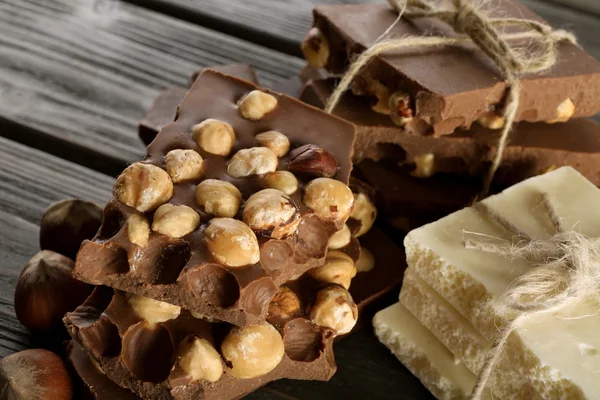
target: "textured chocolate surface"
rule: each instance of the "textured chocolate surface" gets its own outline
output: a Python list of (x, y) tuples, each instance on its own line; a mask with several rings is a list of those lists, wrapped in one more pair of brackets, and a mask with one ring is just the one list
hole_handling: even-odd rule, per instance
[[(162, 127), (174, 121), (177, 107), (187, 93), (187, 89), (176, 87), (170, 87), (160, 92), (145, 116), (140, 122), (138, 128), (138, 135), (145, 145), (149, 145), (154, 139)], [(250, 65), (244, 64), (229, 64), (212, 67), (212, 69), (253, 83), (258, 85), (258, 79), (255, 70)], [(189, 82), (190, 87), (197, 78), (202, 70), (193, 73), (190, 77)]]
[(274, 380), (283, 378), (313, 380), (329, 380), (336, 370), (332, 346), (334, 334), (331, 330), (313, 324), (301, 315), (272, 323), (283, 337), (285, 353), (279, 365), (265, 375), (256, 378), (240, 379), (232, 376), (222, 359), (224, 374), (215, 382), (190, 379), (176, 362), (175, 354), (180, 343), (190, 334), (209, 341), (217, 350), (232, 325), (221, 323), (210, 323), (206, 320), (194, 318), (188, 311), (182, 310), (178, 317), (152, 325), (138, 316), (127, 300), (128, 294), (105, 287), (98, 287), (83, 305), (65, 317), (65, 323), (69, 332), (94, 358), (108, 377), (119, 385), (130, 389), (144, 399), (175, 399), (179, 400), (220, 399), (233, 399), (238, 398)]
[[(404, 165), (407, 170), (414, 168), (414, 157), (425, 154), (434, 154), (434, 172), (478, 176), (485, 176), (495, 152), (498, 132), (483, 128), (478, 124), (474, 124), (471, 129), (440, 137), (422, 136), (415, 135), (393, 124), (387, 116), (372, 111), (366, 98), (346, 93), (333, 113), (353, 123), (358, 127), (355, 150), (355, 162), (365, 158), (376, 160), (391, 158)], [(496, 175), (495, 181), (498, 185), (507, 186), (561, 166), (572, 166), (594, 183), (600, 186), (600, 126), (597, 122), (587, 119), (575, 119), (565, 123), (552, 124), (523, 122), (517, 125), (513, 132), (511, 141), (505, 150), (501, 166)], [(331, 79), (308, 81), (299, 99), (313, 105), (322, 108), (331, 93), (335, 80)]]
[[(261, 252), (259, 264), (234, 268), (222, 266), (206, 250), (204, 230), (211, 218), (195, 202), (195, 188), (199, 181), (211, 178), (230, 182), (240, 190), (243, 200), (263, 188), (260, 177), (253, 175), (243, 178), (235, 178), (227, 174), (227, 158), (213, 155), (202, 150), (191, 137), (191, 128), (210, 117), (229, 123), (236, 131), (236, 142), (231, 154), (241, 149), (256, 146), (255, 134), (271, 130), (282, 132), (289, 138), (292, 150), (306, 144), (313, 144), (329, 151), (337, 161), (338, 167), (334, 178), (347, 184), (352, 166), (351, 161), (355, 130), (353, 125), (286, 96), (271, 92), (278, 100), (277, 108), (257, 122), (241, 118), (236, 104), (243, 96), (256, 88), (253, 84), (206, 69), (199, 77), (179, 108), (179, 117), (175, 122), (164, 127), (148, 149), (148, 154), (144, 162), (164, 168), (164, 157), (172, 149), (193, 149), (201, 155), (207, 165), (201, 179), (176, 183), (169, 204), (184, 204), (194, 209), (201, 217), (201, 224), (199, 228), (179, 239), (173, 239), (155, 232), (151, 232), (149, 244), (141, 250), (129, 240), (124, 222), (133, 215), (149, 217), (115, 199), (106, 206), (103, 225), (94, 241), (84, 243), (78, 255), (74, 275), (84, 281), (107, 286), (168, 302), (213, 318), (239, 325), (256, 323), (264, 320), (269, 302), (280, 284), (323, 263), (328, 239), (341, 225), (318, 218), (302, 202), (303, 186), (315, 177), (297, 175), (299, 187), (290, 197), (299, 208), (301, 220), (295, 233), (281, 240), (259, 237)], [(287, 169), (288, 156), (279, 159), (278, 171)]]
[[(450, 134), (459, 128), (468, 129), (475, 120), (484, 113), (496, 109), (501, 110), (503, 99), (507, 86), (500, 72), (486, 56), (472, 45), (460, 47), (400, 50), (386, 53), (374, 59), (361, 71), (360, 78), (378, 80), (392, 92), (400, 90), (410, 95), (414, 114), (427, 126), (418, 128), (414, 133)], [(558, 60), (552, 68), (539, 74), (526, 74), (521, 77), (521, 98), (517, 120), (533, 122), (555, 119), (558, 105), (569, 97), (576, 105), (574, 117), (591, 116), (600, 110), (600, 63), (577, 46), (569, 43), (560, 43), (557, 48)], [(327, 68), (334, 73), (343, 73), (347, 67), (349, 58), (365, 50), (393, 23), (397, 15), (388, 4), (318, 6), (314, 11), (314, 24), (323, 32), (329, 43), (330, 51)], [(449, 36), (456, 35), (449, 26), (433, 18), (409, 20), (403, 18), (390, 32), (390, 37), (416, 36), (438, 34)], [(491, 17), (508, 17), (541, 20), (531, 10), (510, 0), (494, 0), (485, 4)]]

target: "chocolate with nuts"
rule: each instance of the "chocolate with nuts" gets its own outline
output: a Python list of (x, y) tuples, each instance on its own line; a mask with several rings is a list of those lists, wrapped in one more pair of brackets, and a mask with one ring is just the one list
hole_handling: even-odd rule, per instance
[[(78, 255), (74, 275), (86, 282), (105, 285), (177, 305), (197, 313), (241, 326), (264, 321), (269, 303), (281, 284), (323, 263), (329, 237), (342, 227), (351, 214), (354, 198), (347, 184), (352, 166), (351, 159), (355, 133), (353, 125), (286, 96), (260, 89), (250, 83), (205, 69), (179, 107), (179, 119), (163, 128), (148, 148), (148, 157), (142, 162), (132, 164), (118, 178), (114, 187), (114, 199), (106, 206), (103, 224), (95, 240), (84, 243)], [(297, 173), (289, 166), (296, 149), (307, 145), (320, 157), (318, 165), (312, 165), (310, 173)], [(285, 154), (287, 144), (279, 135), (287, 137), (290, 151)], [(266, 139), (257, 135), (270, 131)]]
[[(373, 109), (392, 118), (399, 125), (418, 122), (414, 133), (440, 135), (451, 134), (457, 129), (469, 129), (474, 122), (491, 111), (501, 116), (507, 84), (501, 73), (487, 57), (473, 46), (450, 46), (442, 47), (390, 51), (376, 57), (362, 69), (352, 88), (355, 94), (365, 95), (373, 98)], [(600, 63), (575, 44), (564, 42), (557, 44), (557, 61), (552, 68), (538, 74), (526, 74), (520, 77), (521, 97), (516, 121), (540, 122), (545, 121), (549, 123), (593, 115), (600, 110)], [(315, 67), (325, 67), (332, 73), (343, 74), (352, 58), (372, 45), (381, 34), (394, 23), (398, 15), (388, 4), (326, 5), (314, 9), (314, 27), (308, 32), (303, 47), (308, 62)], [(457, 35), (447, 24), (435, 18), (418, 18), (410, 20), (403, 18), (389, 31), (389, 37), (419, 36), (428, 35), (453, 36)], [(539, 17), (526, 7), (511, 0), (498, 0), (484, 4), (490, 17), (529, 19), (540, 21)], [(392, 100), (397, 93), (404, 97), (404, 104), (398, 109)]]

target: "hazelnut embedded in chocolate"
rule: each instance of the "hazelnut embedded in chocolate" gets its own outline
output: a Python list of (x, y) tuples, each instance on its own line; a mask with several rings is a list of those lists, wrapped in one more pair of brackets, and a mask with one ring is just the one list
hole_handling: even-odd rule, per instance
[(252, 148), (239, 150), (229, 161), (227, 168), (227, 173), (231, 176), (236, 178), (245, 177), (252, 175), (260, 175), (275, 171), (278, 164), (278, 159), (274, 152), (268, 148), (264, 147), (254, 147)]
[(290, 152), (288, 162), (288, 169), (293, 172), (298, 173), (302, 173), (315, 176), (330, 178), (334, 176), (337, 170), (338, 166), (337, 162), (334, 156), (326, 150), (318, 146), (311, 144), (298, 147)]
[(369, 249), (365, 247), (361, 247), (360, 251), (360, 255), (355, 265), (357, 272), (365, 272), (369, 271), (373, 269), (375, 265), (375, 260), (373, 255)]
[(182, 149), (177, 149), (169, 151), (165, 157), (165, 167), (173, 182), (176, 183), (188, 180), (198, 179), (202, 176), (203, 170), (203, 158), (196, 151), (189, 149), (186, 150)]
[(243, 216), (243, 221), (256, 233), (266, 237), (280, 239), (295, 233), (300, 221), (300, 213), (298, 208), (292, 199), (284, 193), (275, 189), (263, 189), (249, 197), (244, 207)]
[(392, 120), (395, 124), (399, 126), (403, 126), (413, 118), (413, 112), (411, 106), (411, 100), (410, 96), (406, 92), (398, 91), (389, 96), (389, 100), (390, 116)]
[(575, 111), (575, 104), (569, 97), (562, 102), (558, 106), (556, 110), (556, 117), (553, 119), (546, 122), (551, 124), (561, 122), (566, 122), (570, 120), (573, 115)]
[(285, 156), (288, 152), (290, 147), (290, 142), (288, 138), (283, 134), (277, 131), (272, 130), (260, 133), (255, 137), (257, 142), (259, 146), (268, 148), (274, 152), (277, 157), (281, 157)]
[(340, 285), (347, 289), (350, 287), (351, 281), (356, 274), (357, 271), (352, 258), (343, 252), (336, 250), (330, 250), (327, 254), (325, 262), (322, 266), (309, 270), (308, 274), (315, 279), (319, 281), (333, 283)]
[(134, 311), (138, 316), (152, 325), (162, 322), (177, 318), (180, 314), (181, 310), (178, 306), (135, 294), (127, 294), (127, 301)]
[(150, 224), (147, 218), (142, 214), (131, 214), (128, 218), (126, 224), (127, 228), (128, 238), (130, 242), (141, 247), (146, 247), (149, 241), (150, 231)]
[(330, 328), (336, 331), (338, 335), (349, 333), (356, 324), (358, 317), (358, 309), (347, 290), (340, 286), (336, 285), (331, 285), (319, 291), (314, 302), (310, 308), (309, 312), (312, 322), (318, 325)]
[(337, 223), (342, 223), (346, 221), (350, 215), (353, 207), (354, 197), (350, 189), (342, 182), (328, 178), (317, 178), (308, 183), (305, 189), (303, 200), (306, 205), (319, 217), (325, 220), (331, 220)]
[(285, 286), (281, 286), (278, 291), (272, 299), (269, 305), (267, 318), (269, 319), (273, 318), (288, 319), (298, 314), (300, 310), (301, 304), (299, 298), (292, 290)]
[(236, 139), (235, 131), (233, 129), (228, 123), (214, 119), (206, 119), (192, 128), (192, 136), (194, 140), (201, 149), (209, 153), (222, 156), (227, 156), (231, 151), (235, 143)]
[(352, 236), (351, 237), (351, 232), (347, 224), (344, 224), (343, 228), (332, 235), (329, 241), (328, 249), (338, 249), (343, 247), (349, 244), (351, 240)]
[(297, 191), (298, 187), (298, 180), (291, 172), (287, 171), (276, 171), (266, 174), (261, 178), (261, 182), (264, 187), (275, 189), (279, 190), (288, 195), (291, 195)]
[(497, 114), (493, 111), (488, 111), (478, 117), (477, 122), (482, 126), (487, 129), (495, 130), (500, 129), (504, 126), (505, 120), (503, 116)]
[(431, 152), (426, 154), (421, 154), (414, 157), (413, 160), (415, 164), (415, 169), (409, 173), (411, 176), (419, 178), (427, 178), (433, 175), (435, 171), (435, 157)]
[(178, 366), (189, 376), (192, 381), (203, 380), (210, 382), (215, 382), (219, 380), (223, 373), (223, 367), (222, 360), (219, 354), (213, 346), (208, 340), (192, 335), (190, 335), (183, 339), (179, 346), (176, 356)]
[(329, 44), (323, 33), (316, 27), (314, 27), (309, 30), (302, 43), (301, 48), (305, 58), (310, 66), (314, 68), (322, 68), (327, 65), (330, 54)]
[(241, 192), (231, 183), (214, 179), (206, 179), (197, 185), (195, 194), (197, 203), (202, 211), (216, 217), (226, 217), (231, 218), (236, 215), (240, 206), (242, 198)]
[(278, 101), (276, 97), (272, 95), (259, 90), (253, 90), (241, 99), (238, 103), (238, 109), (241, 115), (246, 119), (255, 121), (261, 119), (276, 108)]
[(157, 209), (154, 214), (152, 226), (153, 231), (166, 235), (172, 238), (180, 238), (195, 230), (200, 224), (200, 216), (192, 208), (185, 205), (180, 205), (164, 204)]
[(255, 264), (260, 260), (260, 252), (258, 242), (255, 234), (247, 225), (240, 221), (230, 218), (214, 218), (209, 223), (205, 231), (205, 241), (208, 250), (217, 261), (222, 264), (231, 267), (237, 267)]
[(117, 179), (113, 188), (113, 193), (116, 198), (127, 205), (135, 208), (141, 212), (145, 212), (152, 211), (168, 201), (173, 196), (173, 184), (170, 177), (166, 171), (154, 165), (138, 162), (125, 169)]
[(350, 218), (359, 222), (360, 226), (353, 236), (357, 238), (369, 231), (373, 225), (377, 216), (377, 210), (369, 196), (361, 192), (354, 193), (354, 206)]

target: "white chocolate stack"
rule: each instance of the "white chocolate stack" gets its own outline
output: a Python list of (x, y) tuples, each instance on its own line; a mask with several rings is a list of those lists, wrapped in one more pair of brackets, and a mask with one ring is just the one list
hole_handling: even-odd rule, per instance
[[(464, 231), (475, 232), (511, 241), (512, 234), (473, 208), (466, 208), (433, 223), (410, 232), (405, 240), (408, 265), (400, 298), (400, 303), (378, 313), (374, 319), (375, 330), (381, 341), (440, 399), (454, 399), (467, 398), (482, 367), (486, 354), (504, 321), (498, 314), (498, 300), (514, 279), (523, 274), (530, 266), (524, 259), (511, 259), (464, 247)], [(552, 314), (548, 313), (532, 317), (512, 333), (489, 382), (486, 394), (501, 399), (600, 399), (600, 305), (587, 301)], [(549, 195), (563, 226), (591, 237), (600, 237), (600, 190), (573, 169), (565, 167), (547, 174), (527, 180), (485, 200), (484, 204), (535, 239), (544, 239), (555, 232), (541, 201), (541, 192)], [(443, 366), (456, 359), (456, 369), (450, 371)]]

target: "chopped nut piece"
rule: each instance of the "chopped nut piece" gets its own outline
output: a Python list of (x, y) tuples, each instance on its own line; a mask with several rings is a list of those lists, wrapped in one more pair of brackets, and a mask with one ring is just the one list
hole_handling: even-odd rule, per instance
[(177, 149), (169, 152), (165, 158), (165, 164), (167, 172), (174, 183), (183, 182), (181, 181), (197, 179), (201, 177), (203, 170), (203, 159), (196, 151), (188, 149), (188, 150)]
[(277, 157), (281, 157), (285, 156), (288, 152), (290, 147), (290, 142), (288, 138), (283, 134), (277, 131), (272, 130), (267, 132), (259, 133), (256, 137), (257, 143), (262, 147), (266, 147), (273, 151)]
[(211, 382), (215, 382), (220, 379), (223, 373), (223, 367), (221, 357), (217, 351), (208, 340), (192, 335), (188, 335), (180, 344), (176, 357), (177, 363), (181, 368), (193, 381), (200, 380), (205, 380)]
[(330, 53), (329, 43), (323, 34), (317, 27), (313, 27), (308, 32), (303, 41), (301, 46), (304, 56), (310, 67), (317, 68), (323, 68), (327, 65)]
[(575, 104), (571, 99), (567, 98), (562, 102), (560, 104), (557, 108), (556, 113), (556, 118), (548, 121), (545, 121), (550, 124), (561, 122), (567, 122), (573, 115), (575, 111)]
[(372, 80), (370, 86), (370, 90), (377, 99), (377, 103), (371, 106), (372, 110), (378, 113), (386, 115), (391, 115), (390, 104), (390, 92), (388, 88), (380, 82), (376, 80)]
[(209, 153), (217, 155), (226, 156), (230, 153), (235, 143), (236, 136), (232, 126), (227, 123), (214, 119), (208, 119), (196, 125), (192, 129), (192, 137), (201, 149)]
[(266, 174), (262, 179), (263, 185), (267, 187), (279, 190), (283, 192), (288, 195), (291, 195), (297, 191), (298, 187), (298, 180), (291, 172), (287, 171), (276, 171)]
[(434, 155), (430, 153), (425, 154), (414, 156), (413, 160), (415, 164), (415, 169), (409, 173), (411, 176), (419, 178), (426, 178), (432, 176), (434, 172)]
[(290, 152), (289, 159), (287, 164), (290, 171), (300, 173), (304, 173), (316, 176), (321, 176), (330, 178), (334, 176), (337, 170), (338, 166), (336, 159), (330, 152), (316, 145), (309, 144), (298, 147)]
[(503, 128), (505, 121), (503, 116), (498, 115), (492, 111), (488, 111), (478, 118), (477, 120), (481, 126), (485, 128), (495, 130)]
[(185, 205), (179, 205), (165, 204), (156, 209), (153, 219), (152, 230), (173, 238), (179, 238), (195, 230), (200, 224), (200, 216), (191, 208)]
[(272, 299), (268, 309), (268, 318), (274, 318), (274, 317), (286, 319), (296, 315), (300, 310), (301, 305), (298, 296), (286, 286), (281, 286), (278, 292)]
[(400, 126), (404, 125), (411, 120), (413, 116), (413, 112), (411, 108), (411, 101), (410, 97), (406, 92), (399, 91), (392, 94), (389, 98), (390, 116), (392, 120), (396, 125)]
[(369, 231), (374, 224), (377, 214), (377, 209), (369, 197), (363, 193), (354, 193), (354, 206), (350, 217), (360, 222), (360, 229), (355, 233), (354, 237), (359, 237)]
[(151, 164), (146, 164), (138, 162), (127, 167), (116, 180), (113, 190), (113, 193), (116, 198), (127, 205), (135, 208), (141, 212), (146, 212), (154, 210), (162, 204), (166, 203), (173, 195), (173, 184), (167, 172)]
[(227, 171), (230, 176), (238, 178), (253, 175), (260, 175), (275, 171), (278, 164), (278, 159), (273, 151), (265, 147), (254, 147), (252, 148), (239, 150), (230, 160), (228, 164)]
[(201, 210), (216, 217), (223, 217), (232, 218), (238, 213), (242, 198), (241, 192), (231, 183), (214, 179), (206, 179), (196, 186), (196, 203), (200, 206)]
[(354, 198), (350, 189), (344, 183), (328, 178), (317, 178), (312, 181), (306, 186), (303, 201), (319, 218), (341, 222), (345, 222), (350, 215), (353, 207)]
[(292, 199), (284, 193), (275, 189), (264, 189), (250, 196), (246, 202), (243, 213), (243, 221), (254, 231), (262, 236), (280, 239), (290, 235), (295, 232), (300, 221), (300, 213), (298, 208)]
[(337, 285), (331, 285), (319, 291), (315, 301), (310, 310), (310, 317), (313, 323), (322, 326), (330, 328), (336, 331), (338, 335), (349, 333), (356, 324), (358, 317), (358, 309), (347, 290)]
[(343, 228), (331, 236), (328, 247), (330, 249), (338, 249), (343, 247), (350, 243), (351, 239), (351, 232), (348, 226), (344, 224)]
[(373, 255), (370, 250), (362, 246), (361, 248), (360, 256), (356, 264), (356, 268), (357, 272), (366, 272), (372, 270), (375, 264), (375, 261)]
[(230, 372), (234, 377), (242, 379), (252, 378), (264, 375), (270, 372), (281, 362), (284, 354), (284, 346), (282, 337), (276, 329), (268, 323), (260, 325), (253, 325), (242, 327), (234, 327), (226, 337), (221, 346), (221, 352), (230, 365)]
[(128, 302), (137, 315), (152, 325), (177, 318), (180, 314), (181, 310), (178, 306), (134, 294), (127, 294), (127, 298)]
[(347, 289), (350, 287), (352, 278), (356, 275), (357, 271), (352, 258), (343, 252), (336, 250), (330, 250), (327, 255), (325, 263), (320, 267), (315, 268), (308, 271), (308, 274), (317, 280), (324, 282), (334, 283), (342, 286)]
[(245, 224), (241, 221), (229, 218), (214, 218), (209, 223), (205, 231), (205, 236), (206, 244), (208, 249), (218, 262), (227, 266), (233, 267), (237, 267), (255, 264), (259, 261), (260, 257), (259, 245), (254, 232)]
[(143, 215), (135, 214), (131, 214), (127, 220), (127, 227), (128, 237), (130, 242), (137, 245), (141, 247), (147, 246), (149, 240), (150, 230), (150, 225), (147, 219)]
[(241, 99), (238, 103), (238, 108), (242, 116), (247, 119), (255, 121), (263, 118), (267, 114), (271, 112), (276, 108), (278, 101), (274, 96), (259, 90), (253, 90)]

